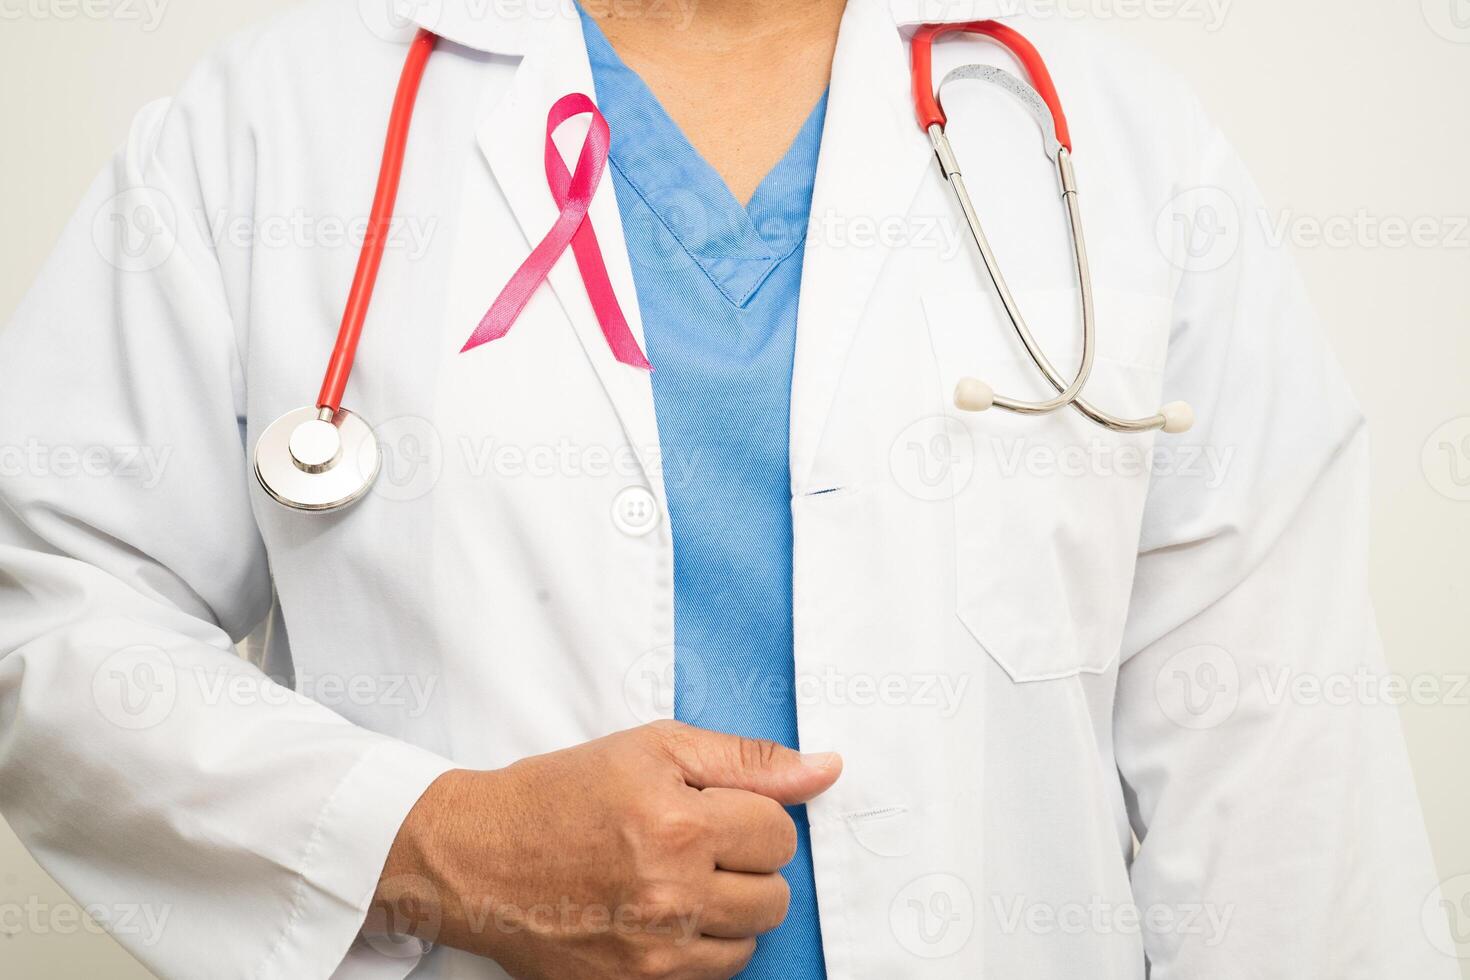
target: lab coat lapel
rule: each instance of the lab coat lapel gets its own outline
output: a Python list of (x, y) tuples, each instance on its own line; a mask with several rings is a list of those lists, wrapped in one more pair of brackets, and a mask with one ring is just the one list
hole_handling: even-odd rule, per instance
[(907, 47), (885, 5), (877, 0), (851, 0), (844, 16), (835, 56), (824, 137), (817, 174), (803, 276), (793, 382), (791, 422), (791, 460), (793, 491), (799, 493), (809, 477), (848, 352), (883, 264), (892, 247), (871, 233), (857, 234), (859, 227), (878, 228), (906, 216), (925, 168), (934, 159), (928, 141), (915, 123), (910, 96)]
[[(509, 89), (477, 129), (477, 141), (524, 236), (524, 255), (549, 232), (559, 213), (550, 194), (544, 167), (544, 143), (548, 111), (559, 98), (574, 91), (594, 96), (594, 84), (578, 17), (574, 14), (548, 18), (528, 48)], [(587, 354), (655, 491), (661, 486), (656, 418), (649, 372), (619, 362), (612, 356), (570, 247), (557, 262), (547, 280)], [(632, 270), (610, 172), (605, 172), (589, 212), (615, 293), (636, 340), (646, 350)], [(562, 125), (557, 141), (571, 169), (588, 126), (584, 116)], [(495, 295), (487, 292), (486, 306)]]

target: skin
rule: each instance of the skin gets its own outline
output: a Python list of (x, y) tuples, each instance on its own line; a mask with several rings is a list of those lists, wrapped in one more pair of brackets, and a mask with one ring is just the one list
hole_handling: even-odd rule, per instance
[(637, 71), (698, 152), (723, 177), (733, 196), (743, 205), (749, 201), (760, 182), (785, 153), (827, 87), (845, 0), (687, 0), (682, 4), (608, 0), (587, 0), (586, 6), (626, 64)]
[(836, 754), (803, 756), (774, 743), (710, 733), (673, 722), (660, 722), (492, 771), (455, 770), (439, 778), (409, 814), (390, 852), (363, 934), (410, 935), (491, 958), (520, 980), (729, 980), (746, 966), (755, 950), (755, 939), (783, 922), (791, 896), (779, 871), (796, 854), (796, 827), (782, 805), (806, 802), (830, 788), (842, 771)]

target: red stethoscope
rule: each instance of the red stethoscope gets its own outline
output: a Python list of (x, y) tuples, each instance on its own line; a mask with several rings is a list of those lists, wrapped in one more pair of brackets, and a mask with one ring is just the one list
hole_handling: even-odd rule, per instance
[[(960, 382), (953, 398), (958, 409), (975, 413), (993, 407), (1024, 415), (1041, 415), (1072, 407), (1096, 423), (1119, 432), (1184, 432), (1194, 423), (1190, 406), (1177, 401), (1142, 419), (1120, 419), (1098, 409), (1082, 397), (1096, 357), (1094, 304), (1067, 122), (1049, 72), (1036, 49), (1020, 33), (995, 21), (923, 25), (911, 41), (915, 109), (1018, 338), (1057, 395), (1045, 401), (1025, 401), (998, 395), (985, 382), (969, 377)], [(1025, 322), (986, 237), (945, 131), (947, 120), (939, 98), (945, 85), (964, 79), (998, 85), (1029, 109), (1042, 127), (1046, 152), (1055, 164), (1071, 229), (1082, 316), (1082, 357), (1078, 371), (1070, 381), (1052, 365)], [(426, 64), (439, 38), (421, 29), (413, 41), (398, 86), (368, 227), (336, 341), (315, 407), (298, 408), (273, 422), (258, 439), (254, 453), (256, 478), (271, 498), (293, 509), (324, 512), (343, 508), (361, 498), (373, 484), (381, 465), (381, 451), (371, 426), (341, 404), (375, 286), (393, 216), (411, 122)], [(546, 164), (550, 189), (561, 210), (555, 226), (511, 279), (464, 349), (504, 335), (562, 252), (571, 247), (614, 357), (632, 367), (649, 367), (619, 310), (587, 212), (606, 163), (608, 127), (589, 98), (573, 93), (554, 105), (548, 118)], [(965, 65), (948, 72), (936, 90), (932, 81), (932, 42), (953, 31), (981, 35), (1002, 44), (1017, 58), (1030, 82), (990, 65)], [(574, 171), (568, 172), (549, 136), (563, 121), (588, 112), (594, 118)]]
[(374, 483), (381, 467), (381, 452), (371, 425), (341, 406), (381, 264), (393, 217), (412, 117), (427, 62), (438, 41), (437, 35), (421, 30), (412, 42), (395, 97), (376, 191), (364, 240), (337, 337), (315, 407), (302, 407), (279, 417), (261, 434), (254, 452), (255, 474), (262, 488), (279, 503), (297, 510), (330, 511), (348, 506), (362, 497)]

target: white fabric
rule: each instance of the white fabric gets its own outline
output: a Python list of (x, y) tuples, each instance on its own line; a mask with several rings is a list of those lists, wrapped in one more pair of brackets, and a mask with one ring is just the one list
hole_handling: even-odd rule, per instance
[[(175, 99), (146, 108), (0, 341), (0, 654), (0, 806), (40, 862), (83, 904), (143, 903), (172, 913), (157, 941), (118, 937), (162, 978), (400, 977), (417, 961), (354, 938), (391, 839), (422, 788), (449, 765), (492, 767), (668, 715), (673, 635), (671, 538), (620, 532), (611, 503), (629, 485), (665, 498), (648, 377), (612, 361), (568, 256), (507, 338), (461, 356), (460, 344), (552, 216), (540, 148), (550, 101), (592, 84), (575, 19), (458, 0), (418, 6), (451, 36), (429, 65), (409, 151), (396, 226), (346, 404), (380, 427), (388, 457), (379, 487), (353, 511), (322, 517), (281, 510), (253, 485), (248, 452), (268, 422), (314, 397), (357, 252), (339, 233), (365, 219), (406, 33), (365, 30), (354, 2), (316, 3), (221, 47)], [(1133, 980), (1214, 977), (1452, 978), (1420, 911), (1433, 901), (1432, 866), (1394, 711), (1359, 699), (1332, 706), (1280, 695), (1280, 678), (1382, 673), (1366, 588), (1365, 429), (1282, 252), (1251, 221), (1259, 200), (1228, 147), (1172, 77), (1071, 24), (1016, 19), (1049, 60), (1071, 115), (1099, 303), (1101, 357), (1090, 393), (1110, 409), (1143, 413), (1186, 397), (1201, 421), (1188, 437), (1112, 436), (1069, 414), (1040, 420), (955, 411), (954, 383), (975, 374), (1008, 394), (1041, 394), (992, 297), (910, 105), (902, 16), (876, 0), (852, 0), (839, 42), (804, 282), (792, 415), (796, 652), (803, 745), (846, 755), (844, 779), (810, 808), (823, 931), (833, 980), (954, 977)], [(1065, 223), (1032, 120), (999, 95), (971, 86), (946, 100), (971, 188), (1032, 326), (1062, 361), (1076, 327)], [(1176, 237), (1170, 201), (1194, 188), (1236, 232), (1220, 263)], [(616, 289), (637, 333), (636, 298), (612, 189), (605, 181), (592, 210)], [(501, 978), (491, 962), (439, 948), (421, 962), (416, 977)], [(937, 47), (936, 75), (967, 59), (1010, 64), (984, 41), (949, 40)], [(252, 665), (231, 646), (266, 621)], [(1168, 464), (1149, 478), (1135, 455), (1151, 448)]]

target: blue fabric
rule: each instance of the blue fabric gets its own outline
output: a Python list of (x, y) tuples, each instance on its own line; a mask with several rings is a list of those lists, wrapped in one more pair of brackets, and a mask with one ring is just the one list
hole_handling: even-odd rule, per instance
[[(716, 171), (700, 156), (635, 72), (623, 64), (597, 25), (583, 13), (583, 24), (600, 108), (612, 131), (610, 165), (635, 277), (655, 400), (675, 557), (675, 715), (681, 720), (709, 730), (767, 738), (798, 748), (792, 629), (792, 530), (788, 446), (791, 380), (804, 245), (826, 106), (824, 95), (789, 150), (742, 209)], [(751, 980), (821, 980), (825, 973), (805, 807), (793, 807), (801, 846), (785, 873), (793, 896), (785, 925), (759, 940), (755, 959), (739, 977)]]

